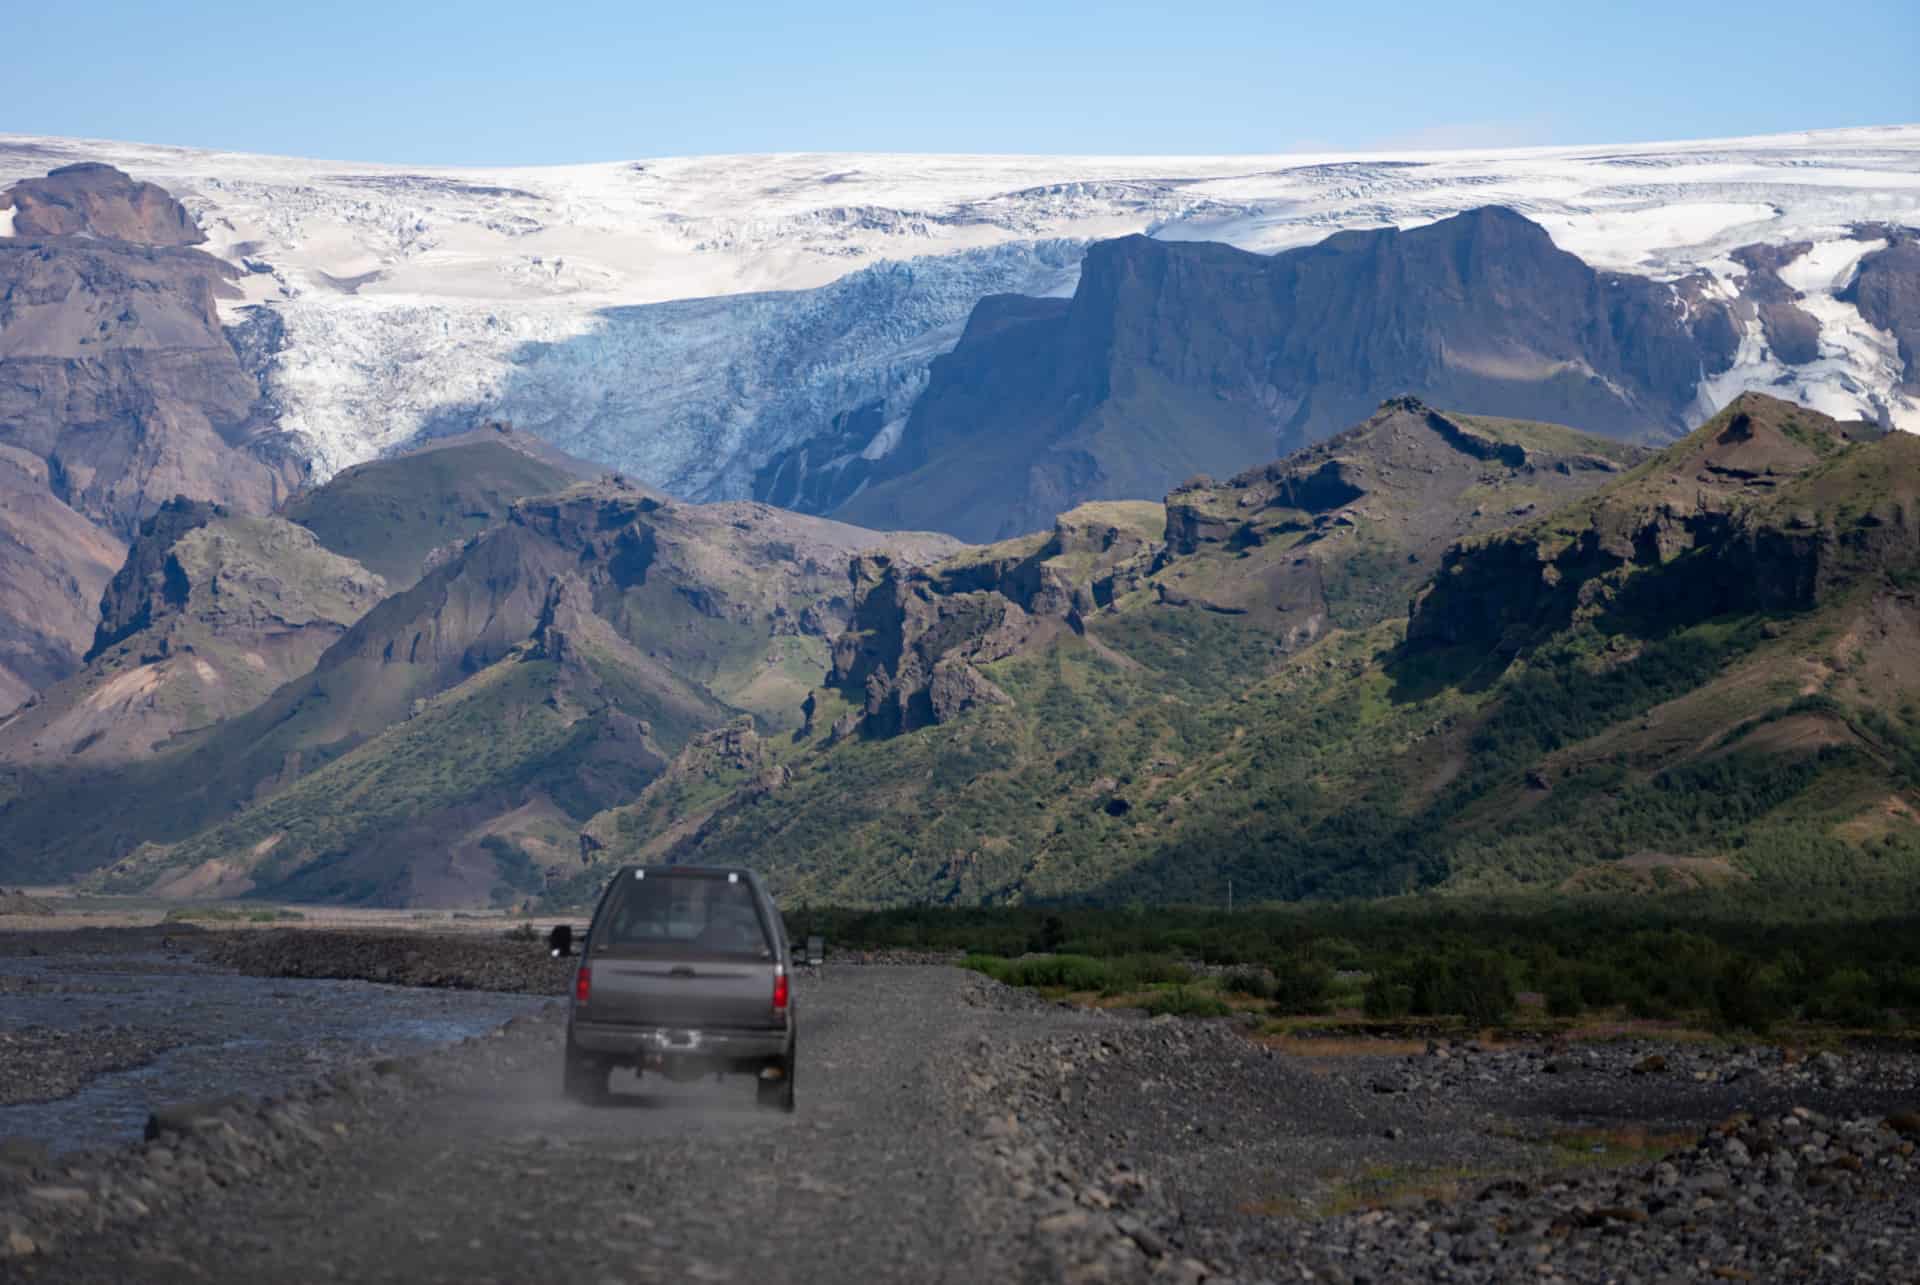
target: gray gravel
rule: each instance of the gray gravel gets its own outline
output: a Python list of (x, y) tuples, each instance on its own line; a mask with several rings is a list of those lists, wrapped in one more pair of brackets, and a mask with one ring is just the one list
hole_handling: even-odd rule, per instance
[(375, 1281), (517, 1281), (556, 1276), (585, 1281), (918, 1279), (968, 1281), (995, 1274), (1032, 1279), (1031, 1246), (1008, 1230), (1023, 1213), (992, 1181), (974, 1151), (955, 1084), (971, 1040), (990, 1029), (993, 1013), (963, 1000), (986, 983), (951, 969), (846, 968), (799, 980), (795, 998), (802, 1024), (801, 1107), (793, 1116), (756, 1109), (749, 1081), (679, 1085), (615, 1078), (616, 1105), (590, 1109), (559, 1098), (559, 1010), (512, 1022), (500, 1036), (334, 1078), (309, 1093), (262, 1106), (178, 1113), (157, 1123), (158, 1138), (138, 1148), (0, 1176), (0, 1252), (14, 1245), (8, 1269), (24, 1278), (67, 1281), (297, 1279)]
[(259, 977), (350, 979), (397, 985), (554, 995), (566, 992), (576, 960), (552, 958), (537, 933), (525, 940), (509, 940), (500, 935), (274, 929), (204, 934), (192, 945), (207, 962)]
[(187, 1041), (180, 1032), (132, 1028), (124, 1025), (94, 1025), (77, 1029), (61, 1029), (38, 1026), (0, 1030), (0, 1105), (50, 1101), (69, 1096), (97, 1075), (144, 1065), (161, 1053)]
[[(1057, 1021), (1037, 1038), (981, 1047), (969, 1082), (979, 1109), (1000, 1113), (994, 1152), (1015, 1189), (1048, 1209), (1036, 1231), (1052, 1244), (1060, 1279), (1115, 1280), (1167, 1275), (1245, 1280), (1454, 1281), (1920, 1280), (1920, 1168), (1913, 1160), (1920, 1116), (1901, 1108), (1918, 1100), (1914, 1056), (1878, 1053), (1786, 1058), (1779, 1051), (1622, 1044), (1557, 1051), (1433, 1047), (1428, 1057), (1305, 1059), (1277, 1056), (1239, 1036), (1228, 1022)], [(1551, 1140), (1574, 1129), (1687, 1123), (1693, 1138), (1664, 1159), (1601, 1171)]]
[[(1251, 1045), (1227, 1022), (1186, 1023), (1064, 1009), (947, 967), (830, 967), (800, 978), (800, 1108), (793, 1116), (757, 1110), (749, 1083), (616, 1081), (616, 1105), (591, 1109), (559, 1098), (559, 1006), (443, 1051), (363, 1066), (278, 1100), (159, 1111), (144, 1145), (55, 1159), (0, 1154), (0, 1277), (48, 1281), (361, 1280), (376, 1281), (1303, 1280), (1920, 1280), (1920, 1201), (1915, 1197), (1913, 1060), (1894, 1052), (1797, 1061), (1773, 1053), (1653, 1046), (1507, 1051), (1436, 1047), (1427, 1058), (1299, 1059)], [(1576, 1165), (1544, 1140), (1565, 1127), (1645, 1119), (1686, 1123), (1688, 1140), (1669, 1157), (1615, 1170)], [(1449, 1174), (1447, 1192), (1390, 1191), (1374, 1209), (1345, 1198), (1365, 1175)]]

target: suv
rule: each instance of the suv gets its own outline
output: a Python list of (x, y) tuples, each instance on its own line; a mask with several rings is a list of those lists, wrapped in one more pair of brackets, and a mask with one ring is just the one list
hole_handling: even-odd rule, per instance
[[(796, 1026), (790, 990), (791, 966), (799, 961), (790, 951), (781, 917), (757, 876), (745, 869), (683, 866), (623, 867), (610, 881), (597, 906), (581, 950), (567, 1025), (563, 1090), (570, 1099), (595, 1103), (605, 1097), (609, 1072), (616, 1066), (659, 1072), (678, 1082), (711, 1073), (750, 1073), (756, 1077), (760, 1105), (794, 1109)], [(571, 929), (562, 925), (550, 937), (555, 954), (572, 954)]]

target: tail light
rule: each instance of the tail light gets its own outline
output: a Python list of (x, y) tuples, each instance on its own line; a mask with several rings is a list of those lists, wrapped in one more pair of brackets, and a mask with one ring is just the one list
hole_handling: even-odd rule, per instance
[(775, 1011), (783, 1011), (788, 1008), (789, 1000), (789, 978), (783, 969), (776, 973), (774, 984), (772, 1006)]
[(576, 1004), (585, 1004), (589, 1001), (590, 989), (590, 971), (587, 965), (583, 964), (577, 969), (574, 988), (574, 999)]

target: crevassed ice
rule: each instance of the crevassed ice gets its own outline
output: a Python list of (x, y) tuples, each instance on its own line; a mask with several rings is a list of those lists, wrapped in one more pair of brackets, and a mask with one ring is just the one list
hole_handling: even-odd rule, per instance
[(1701, 386), (1702, 408), (1788, 375), (1821, 408), (1915, 424), (1878, 334), (1833, 294), (1870, 246), (1845, 239), (1850, 223), (1920, 221), (1920, 127), (1886, 127), (1689, 143), (1489, 151), (1166, 158), (827, 155), (670, 158), (562, 167), (411, 169), (121, 144), (1, 137), (0, 185), (74, 160), (103, 160), (179, 194), (210, 234), (207, 251), (253, 265), (228, 309), (269, 306), (285, 319), (286, 341), (265, 375), (287, 428), (303, 433), (322, 474), (483, 414), (506, 417), (563, 447), (685, 496), (737, 499), (767, 458), (825, 429), (835, 414), (879, 400), (886, 426), (862, 454), (888, 452), (933, 358), (953, 345), (973, 304), (990, 292), (1070, 293), (1085, 242), (1130, 233), (1225, 241), (1262, 252), (1313, 241), (1342, 228), (1416, 224), (1490, 202), (1513, 206), (1595, 264), (1673, 277), (1704, 268), (1728, 287), (1742, 272), (1726, 252), (1751, 240), (1815, 242), (1782, 273), (1826, 329), (1819, 363), (1789, 373), (1775, 363), (1755, 327), (1734, 370)]

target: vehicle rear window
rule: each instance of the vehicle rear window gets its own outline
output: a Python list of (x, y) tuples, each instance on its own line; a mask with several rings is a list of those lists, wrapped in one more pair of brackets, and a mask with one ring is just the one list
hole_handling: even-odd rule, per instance
[(771, 959), (774, 953), (750, 885), (743, 880), (731, 880), (724, 874), (663, 873), (651, 872), (642, 877), (630, 874), (621, 877), (613, 892), (598, 934), (598, 945), (671, 954), (760, 959)]

